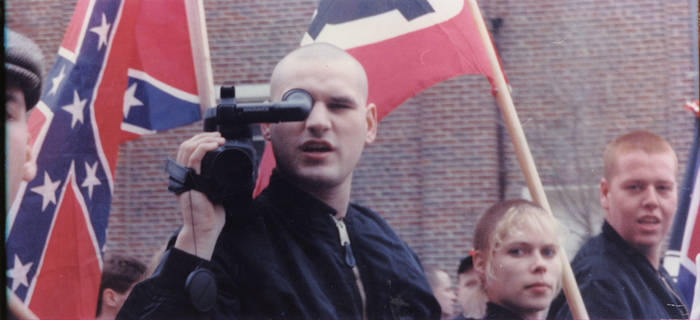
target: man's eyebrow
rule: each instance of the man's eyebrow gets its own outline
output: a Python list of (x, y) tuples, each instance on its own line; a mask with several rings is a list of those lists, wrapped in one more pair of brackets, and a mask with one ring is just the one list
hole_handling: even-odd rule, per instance
[(330, 97), (329, 102), (334, 103), (341, 104), (354, 105), (359, 104), (355, 102), (355, 100), (349, 97), (343, 96), (333, 96), (335, 97)]

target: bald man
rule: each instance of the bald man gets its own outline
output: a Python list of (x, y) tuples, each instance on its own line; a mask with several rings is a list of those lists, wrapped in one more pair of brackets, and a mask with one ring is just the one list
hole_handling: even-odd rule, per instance
[(435, 267), (429, 267), (426, 271), (426, 275), (435, 297), (441, 307), (442, 317), (444, 319), (449, 319), (453, 316), (454, 310), (454, 305), (457, 301), (457, 300), (451, 280), (448, 274), (444, 271)]
[[(184, 222), (153, 276), (135, 287), (121, 311), (119, 318), (282, 318), (305, 319), (436, 319), (440, 317), (440, 308), (432, 293), (416, 255), (391, 229), (381, 217), (369, 209), (350, 202), (352, 175), (365, 146), (374, 140), (377, 132), (376, 106), (368, 101), (367, 75), (360, 63), (344, 51), (332, 45), (316, 43), (296, 49), (283, 58), (273, 70), (271, 78), (271, 99), (278, 102), (290, 89), (304, 89), (313, 97), (312, 110), (305, 121), (261, 125), (262, 135), (271, 143), (277, 164), (267, 188), (249, 206), (230, 204), (225, 206), (214, 204), (203, 194), (193, 190), (177, 195)], [(224, 144), (225, 140), (217, 131), (199, 134), (181, 144), (177, 157), (178, 164), (191, 168), (198, 174), (204, 154)]]

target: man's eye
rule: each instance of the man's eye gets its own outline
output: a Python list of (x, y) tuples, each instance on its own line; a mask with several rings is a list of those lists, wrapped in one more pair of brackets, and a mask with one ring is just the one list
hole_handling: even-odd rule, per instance
[(344, 109), (349, 108), (349, 106), (345, 104), (337, 103), (331, 103), (328, 105), (330, 109)]
[(669, 185), (659, 185), (658, 187), (657, 185), (657, 190), (664, 192), (672, 190), (672, 187)]
[(626, 187), (627, 190), (634, 191), (639, 191), (643, 189), (643, 186), (640, 184), (631, 184)]

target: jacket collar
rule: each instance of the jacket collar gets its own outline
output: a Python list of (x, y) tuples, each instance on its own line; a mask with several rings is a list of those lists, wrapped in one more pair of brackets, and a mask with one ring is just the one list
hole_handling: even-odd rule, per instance
[(336, 210), (317, 198), (293, 185), (285, 175), (275, 169), (271, 175), (269, 185), (261, 195), (268, 201), (283, 211), (280, 218), (290, 223), (313, 223), (320, 220), (331, 222), (329, 216), (335, 216)]
[[(602, 229), (602, 236), (610, 242), (616, 246), (627, 256), (638, 266), (642, 266), (656, 272), (656, 270), (646, 257), (624, 240), (614, 228), (605, 220)], [(663, 269), (660, 263), (659, 265), (659, 269)]]
[(512, 320), (522, 319), (522, 317), (512, 311), (492, 302), (488, 302), (487, 305), (486, 315), (483, 320), (507, 319), (514, 319)]

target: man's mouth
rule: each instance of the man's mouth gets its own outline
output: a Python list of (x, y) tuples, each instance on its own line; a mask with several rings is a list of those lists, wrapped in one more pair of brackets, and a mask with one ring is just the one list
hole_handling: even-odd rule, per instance
[(303, 152), (317, 153), (326, 152), (332, 151), (332, 148), (330, 144), (324, 141), (310, 141), (303, 143), (300, 148)]
[(647, 225), (659, 224), (661, 222), (659, 218), (654, 216), (645, 216), (637, 220), (637, 223)]

